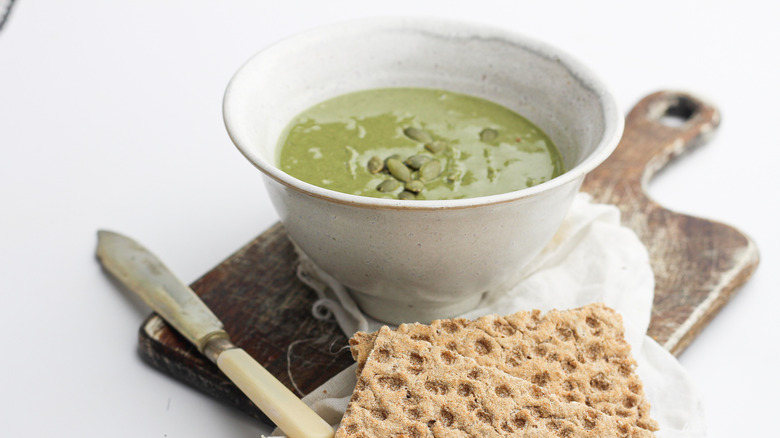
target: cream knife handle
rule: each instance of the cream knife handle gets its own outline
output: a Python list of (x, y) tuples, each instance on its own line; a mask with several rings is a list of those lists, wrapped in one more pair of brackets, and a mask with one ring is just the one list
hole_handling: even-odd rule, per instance
[(334, 434), (332, 427), (321, 418), (279, 381), (242, 349), (238, 348), (231, 348), (220, 353), (216, 362), (221, 371), (245, 394), (282, 430), (291, 438), (332, 438)]
[(140, 296), (159, 314), (178, 331), (199, 348), (201, 352), (212, 361), (283, 431), (291, 438), (331, 438), (334, 434), (333, 429), (312, 410), (242, 349), (236, 347), (230, 342), (221, 322), (189, 287), (185, 285), (169, 271), (157, 257), (133, 240), (113, 232), (101, 230), (98, 234), (99, 238), (97, 255), (104, 267), (131, 290)]

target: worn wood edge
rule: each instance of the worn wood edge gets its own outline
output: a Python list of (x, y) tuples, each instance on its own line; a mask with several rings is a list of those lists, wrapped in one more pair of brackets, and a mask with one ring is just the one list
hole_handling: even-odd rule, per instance
[(720, 284), (716, 285), (708, 295), (694, 310), (689, 316), (672, 334), (662, 346), (674, 355), (679, 356), (704, 329), (720, 311), (741, 288), (753, 274), (757, 268), (760, 260), (759, 252), (756, 244), (750, 237), (740, 232), (746, 238), (748, 245), (743, 252), (743, 262), (734, 266)]
[(217, 367), (204, 359), (203, 364), (195, 367), (186, 364), (194, 355), (200, 360), (200, 356), (194, 348), (182, 350), (168, 347), (160, 338), (160, 334), (165, 330), (172, 330), (168, 324), (159, 316), (153, 312), (143, 323), (138, 334), (138, 350), (142, 360), (153, 368), (220, 402), (229, 407), (238, 409), (244, 413), (269, 425), (273, 425), (272, 421), (255, 406), (242, 392), (223, 376)]

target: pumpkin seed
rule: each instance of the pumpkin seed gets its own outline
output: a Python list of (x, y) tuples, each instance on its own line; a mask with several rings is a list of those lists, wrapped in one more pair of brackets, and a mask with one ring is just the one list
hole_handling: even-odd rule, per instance
[(480, 140), (484, 142), (490, 142), (495, 140), (498, 136), (498, 131), (494, 129), (490, 128), (484, 128), (480, 133)]
[(398, 154), (395, 154), (391, 155), (384, 160), (386, 166), (387, 161), (391, 159), (394, 159), (401, 160), (401, 156)]
[(453, 183), (461, 179), (461, 171), (459, 170), (454, 170), (450, 172), (449, 172), (446, 177), (447, 182), (452, 183)]
[(398, 198), (402, 200), (412, 200), (416, 198), (415, 194), (409, 191), (403, 191), (399, 193)]
[(398, 159), (394, 158), (390, 158), (386, 161), (386, 165), (391, 175), (397, 179), (404, 182), (408, 182), (412, 179), (411, 170), (404, 164)]
[(438, 141), (433, 141), (425, 144), (425, 148), (434, 154), (440, 152), (446, 148), (448, 144), (444, 141), (436, 140)]
[(441, 163), (437, 160), (432, 160), (427, 162), (420, 168), (419, 172), (419, 176), (420, 180), (427, 181), (431, 181), (438, 177), (441, 173), (442, 169)]
[(421, 192), (424, 188), (424, 182), (420, 180), (414, 180), (407, 182), (405, 185), (405, 190), (410, 192), (417, 193)]
[(428, 143), (433, 141), (433, 137), (427, 132), (419, 128), (413, 127), (406, 127), (403, 132), (406, 136), (411, 139), (423, 143)]
[(385, 180), (377, 186), (377, 190), (381, 192), (391, 192), (395, 190), (399, 187), (399, 183), (397, 180), (393, 179), (388, 179), (386, 180)]
[(420, 154), (411, 156), (404, 161), (404, 165), (405, 164), (412, 169), (417, 170), (426, 162), (432, 159), (430, 156)]
[(382, 171), (384, 167), (384, 162), (381, 158), (377, 156), (373, 156), (368, 162), (367, 168), (371, 174), (376, 174)]

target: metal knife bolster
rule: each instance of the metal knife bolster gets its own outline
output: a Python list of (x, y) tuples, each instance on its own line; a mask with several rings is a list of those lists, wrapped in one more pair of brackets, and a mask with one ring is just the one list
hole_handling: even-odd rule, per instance
[(203, 348), (199, 351), (212, 362), (216, 364), (217, 360), (221, 353), (228, 350), (238, 348), (238, 347), (231, 342), (226, 332), (222, 331), (223, 332), (217, 332), (207, 339), (206, 338)]

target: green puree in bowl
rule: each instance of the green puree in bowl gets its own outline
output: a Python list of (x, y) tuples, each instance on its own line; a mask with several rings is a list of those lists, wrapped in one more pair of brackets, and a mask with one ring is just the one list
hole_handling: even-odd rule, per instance
[(307, 109), (290, 124), (281, 138), (278, 156), (279, 167), (291, 176), (317, 186), (354, 195), (388, 198), (439, 200), (469, 198), (515, 191), (550, 180), (564, 171), (560, 154), (546, 134), (528, 120), (507, 108), (483, 99), (442, 90), (415, 88), (389, 88), (360, 91), (336, 97)]

